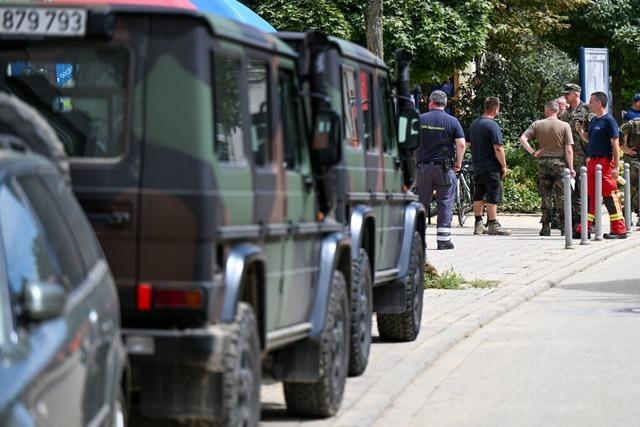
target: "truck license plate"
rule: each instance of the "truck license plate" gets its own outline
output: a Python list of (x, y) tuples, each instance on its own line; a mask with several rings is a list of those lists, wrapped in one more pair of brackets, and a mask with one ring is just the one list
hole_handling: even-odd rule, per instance
[(40, 8), (18, 7), (0, 7), (0, 35), (31, 35), (54, 36), (82, 36), (86, 33), (87, 10), (78, 8)]

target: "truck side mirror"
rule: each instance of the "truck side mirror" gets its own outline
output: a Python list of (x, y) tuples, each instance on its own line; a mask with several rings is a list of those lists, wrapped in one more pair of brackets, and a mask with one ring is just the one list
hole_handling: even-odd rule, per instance
[(27, 283), (24, 292), (24, 310), (29, 320), (36, 321), (43, 321), (55, 318), (61, 315), (64, 311), (67, 297), (67, 293), (63, 286), (57, 283), (45, 282)]
[(408, 109), (400, 111), (398, 126), (398, 141), (400, 149), (408, 151), (417, 149), (420, 143), (419, 134), (419, 113), (412, 109)]
[(314, 125), (311, 145), (314, 156), (321, 165), (330, 167), (335, 165), (340, 162), (341, 158), (340, 135), (340, 119), (338, 115), (335, 111), (327, 109), (322, 109), (315, 114), (314, 121)]

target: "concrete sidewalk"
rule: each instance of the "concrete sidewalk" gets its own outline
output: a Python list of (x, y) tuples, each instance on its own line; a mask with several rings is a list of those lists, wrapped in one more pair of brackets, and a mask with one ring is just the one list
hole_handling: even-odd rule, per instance
[[(262, 387), (263, 424), (268, 426), (301, 424), (350, 426), (387, 425), (402, 425), (402, 419), (398, 419), (398, 414), (413, 415), (419, 408), (413, 407), (419, 399), (398, 399), (418, 375), (442, 354), (479, 328), (577, 272), (618, 252), (640, 245), (640, 233), (632, 232), (627, 240), (592, 242), (581, 247), (574, 239), (574, 249), (564, 249), (564, 238), (555, 229), (550, 237), (539, 237), (539, 216), (500, 216), (502, 226), (514, 230), (511, 236), (472, 235), (473, 217), (468, 218), (466, 226), (452, 228), (455, 250), (435, 251), (435, 226), (428, 226), (427, 237), (429, 261), (441, 272), (451, 268), (468, 279), (486, 279), (500, 281), (500, 286), (490, 289), (426, 290), (423, 320), (420, 335), (416, 341), (409, 343), (384, 343), (374, 338), (368, 369), (361, 377), (348, 379), (344, 402), (340, 412), (335, 418), (324, 420), (300, 420), (287, 416), (281, 385), (271, 385)], [(385, 409), (395, 407), (394, 419), (385, 419)], [(378, 333), (374, 323), (374, 337)]]

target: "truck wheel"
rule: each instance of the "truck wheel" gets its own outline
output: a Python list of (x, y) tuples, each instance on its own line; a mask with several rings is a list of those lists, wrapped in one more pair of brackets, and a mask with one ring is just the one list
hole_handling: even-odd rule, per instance
[(18, 98), (4, 93), (0, 93), (0, 134), (8, 134), (16, 137), (24, 143), (29, 150), (44, 156), (54, 163), (69, 183), (69, 160), (62, 143), (53, 129), (45, 119), (32, 107)]
[(409, 271), (402, 284), (405, 291), (405, 311), (401, 313), (383, 314), (377, 314), (377, 321), (379, 334), (381, 339), (389, 341), (412, 341), (417, 337), (420, 328), (422, 313), (424, 288), (423, 279), (423, 262), (424, 253), (420, 236), (418, 232), (414, 232)]
[(360, 248), (358, 258), (352, 267), (351, 306), (350, 342), (349, 361), (349, 375), (354, 376), (361, 375), (367, 367), (371, 342), (372, 304), (372, 278), (371, 269), (367, 252), (362, 248)]
[(321, 376), (317, 382), (311, 383), (300, 383), (284, 382), (284, 389), (285, 398), (289, 412), (295, 415), (317, 417), (329, 417), (335, 415), (339, 409), (342, 401), (348, 368), (349, 318), (348, 298), (346, 290), (346, 284), (343, 274), (335, 270), (328, 305), (328, 311), (321, 337), (320, 362), (320, 368)]
[(260, 347), (259, 343), (257, 323), (253, 309), (249, 304), (241, 302), (238, 306), (235, 322), (230, 327), (230, 339), (224, 355), (223, 390), (223, 408), (222, 419), (214, 425), (231, 426), (257, 426), (260, 414), (260, 395), (261, 373)]

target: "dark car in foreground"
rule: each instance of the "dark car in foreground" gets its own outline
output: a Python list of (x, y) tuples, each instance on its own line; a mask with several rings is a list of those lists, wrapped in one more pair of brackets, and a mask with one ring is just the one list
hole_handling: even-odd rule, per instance
[[(126, 364), (126, 355), (120, 336), (118, 296), (111, 273), (91, 228), (63, 176), (51, 163), (38, 155), (3, 149), (0, 153), (0, 426), (125, 426), (126, 405), (121, 386)], [(0, 141), (5, 141), (0, 128)]]

